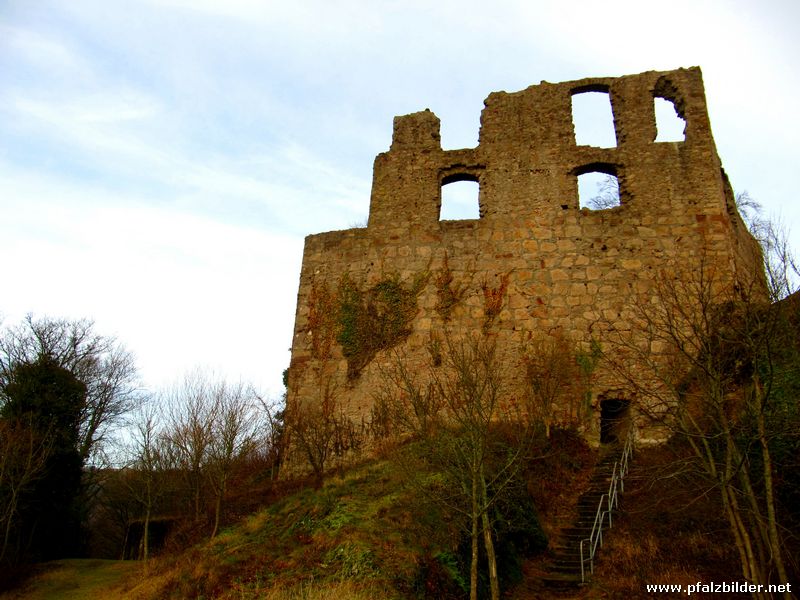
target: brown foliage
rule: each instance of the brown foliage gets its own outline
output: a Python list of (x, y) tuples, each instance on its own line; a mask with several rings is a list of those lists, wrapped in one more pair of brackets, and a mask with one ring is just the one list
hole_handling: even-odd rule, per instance
[(291, 436), (289, 445), (301, 454), (312, 471), (317, 484), (321, 483), (328, 467), (333, 459), (340, 459), (359, 450), (363, 446), (365, 439), (365, 424), (358, 425), (342, 412), (336, 391), (328, 381), (323, 384), (322, 401), (318, 404), (295, 404), (287, 408), (286, 425)]
[(486, 280), (482, 285), (482, 289), (484, 300), (484, 330), (488, 330), (491, 326), (496, 318), (500, 314), (504, 302), (509, 283), (510, 274), (506, 273), (501, 277), (499, 286), (493, 288)]
[(326, 282), (312, 284), (309, 300), (309, 308), (308, 327), (311, 333), (311, 353), (314, 358), (325, 360), (329, 358), (332, 345), (336, 339), (337, 331), (336, 319), (338, 308), (338, 299), (335, 293), (331, 292)]
[(524, 407), (525, 417), (532, 421), (543, 425), (548, 436), (552, 425), (573, 426), (580, 425), (586, 417), (585, 399), (591, 384), (591, 376), (594, 365), (585, 360), (579, 360), (582, 356), (578, 351), (575, 344), (569, 340), (560, 331), (550, 335), (534, 336), (524, 344), (521, 351), (525, 385)]

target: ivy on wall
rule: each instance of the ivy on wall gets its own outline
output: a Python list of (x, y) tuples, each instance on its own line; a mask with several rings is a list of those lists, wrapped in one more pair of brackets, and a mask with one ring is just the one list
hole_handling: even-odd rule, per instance
[(348, 378), (357, 378), (361, 371), (374, 357), (379, 351), (391, 348), (407, 338), (412, 329), (412, 322), (417, 312), (417, 300), (429, 277), (429, 272), (416, 275), (410, 283), (403, 283), (397, 273), (388, 275), (368, 289), (362, 290), (346, 273), (340, 280), (338, 291), (338, 331), (337, 340), (348, 363)]

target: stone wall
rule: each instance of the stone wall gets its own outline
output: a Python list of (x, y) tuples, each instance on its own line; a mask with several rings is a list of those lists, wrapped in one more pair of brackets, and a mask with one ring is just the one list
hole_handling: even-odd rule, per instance
[[(555, 84), (544, 82), (515, 93), (490, 93), (482, 113), (479, 146), (470, 149), (441, 150), (438, 118), (429, 110), (395, 118), (391, 149), (375, 158), (368, 227), (307, 236), (299, 288), (289, 380), (289, 403), (319, 402), (322, 387), (334, 390), (353, 419), (367, 416), (383, 379), (381, 372), (398, 352), (415, 368), (422, 370), (431, 362), (430, 346), (444, 331), (485, 331), (496, 338), (507, 380), (519, 381), (519, 342), (532, 332), (559, 332), (584, 347), (609, 327), (623, 327), (631, 299), (648, 295), (651, 275), (675, 263), (694, 270), (702, 259), (733, 279), (753, 272), (759, 253), (739, 216), (712, 137), (700, 69), (694, 68), (610, 78), (594, 78)], [(396, 297), (378, 297), (381, 293), (413, 295), (414, 302), (407, 319), (389, 324), (388, 338), (354, 362), (343, 328), (342, 293), (372, 293), (378, 310), (397, 311)], [(576, 146), (571, 110), (572, 95), (587, 91), (608, 92), (613, 112), (616, 148)], [(620, 183), (620, 206), (602, 211), (579, 207), (577, 176), (590, 170), (615, 175)], [(441, 186), (460, 179), (479, 183), (479, 220), (441, 221)], [(669, 99), (686, 122), (684, 142), (655, 142), (654, 97)], [(593, 389), (593, 398), (619, 397), (624, 386), (602, 370)], [(600, 425), (590, 425), (586, 436), (596, 440)]]

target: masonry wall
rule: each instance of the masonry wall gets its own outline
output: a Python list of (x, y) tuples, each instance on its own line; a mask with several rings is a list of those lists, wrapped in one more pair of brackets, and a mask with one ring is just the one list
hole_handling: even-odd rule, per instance
[[(399, 351), (414, 368), (423, 369), (430, 361), (430, 344), (442, 331), (486, 331), (496, 337), (508, 381), (518, 380), (520, 340), (532, 332), (562, 332), (577, 343), (587, 344), (607, 327), (624, 327), (631, 299), (648, 295), (653, 274), (676, 263), (691, 271), (704, 259), (733, 280), (754, 270), (758, 253), (735, 208), (732, 192), (722, 169), (712, 137), (700, 69), (694, 68), (613, 78), (594, 78), (557, 84), (543, 83), (515, 93), (496, 92), (487, 97), (481, 119), (480, 141), (477, 148), (443, 151), (440, 144), (439, 120), (430, 110), (395, 118), (391, 149), (375, 158), (368, 227), (307, 236), (299, 288), (289, 380), (289, 402), (319, 402), (323, 388), (333, 389), (352, 417), (367, 416), (382, 381), (381, 371)], [(340, 291), (343, 279), (364, 290), (389, 277), (409, 287), (425, 273), (408, 333), (391, 351), (379, 351), (354, 375), (342, 348), (332, 297)], [(613, 149), (576, 145), (571, 112), (571, 96), (582, 91), (604, 91), (610, 95), (617, 141)], [(479, 182), (480, 219), (460, 221), (439, 221), (442, 185), (459, 179)], [(618, 176), (621, 206), (597, 211), (579, 207), (577, 176), (591, 170)], [(655, 143), (654, 96), (670, 99), (686, 121), (685, 142)], [(445, 318), (435, 276), (448, 268), (456, 286), (466, 291)], [(599, 372), (594, 391), (595, 405), (598, 398), (620, 396), (623, 385), (609, 373)], [(494, 318), (487, 318), (486, 290), (502, 294), (502, 306)], [(596, 438), (598, 427), (593, 425), (586, 435)]]

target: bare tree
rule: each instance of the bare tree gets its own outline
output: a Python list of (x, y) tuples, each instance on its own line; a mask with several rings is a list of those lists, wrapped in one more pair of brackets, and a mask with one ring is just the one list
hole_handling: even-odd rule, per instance
[(525, 417), (533, 421), (535, 425), (541, 424), (545, 430), (546, 437), (550, 437), (551, 426), (556, 422), (565, 425), (581, 423), (585, 416), (585, 388), (589, 387), (587, 378), (591, 373), (584, 373), (583, 365), (591, 372), (594, 365), (590, 364), (586, 356), (582, 362), (574, 344), (567, 340), (560, 331), (550, 335), (535, 335), (523, 345), (521, 352), (524, 371), (525, 393), (524, 401)]
[(769, 294), (773, 301), (777, 301), (787, 297), (800, 288), (800, 263), (791, 246), (789, 233), (785, 225), (779, 220), (766, 217), (761, 204), (745, 191), (735, 195), (736, 207), (761, 248), (763, 262)]
[(290, 434), (289, 446), (295, 448), (305, 459), (313, 474), (317, 484), (321, 483), (331, 460), (336, 458), (341, 459), (359, 450), (364, 442), (364, 427), (356, 425), (343, 411), (334, 385), (325, 381), (321, 384), (322, 396), (320, 403), (294, 403), (286, 408), (286, 426)]
[(260, 446), (261, 450), (270, 470), (270, 479), (274, 480), (277, 476), (285, 455), (286, 446), (284, 417), (285, 413), (285, 396), (282, 402), (271, 402), (256, 392), (255, 398), (261, 409), (262, 416), (258, 419), (262, 428), (259, 435), (261, 442)]
[[(505, 497), (518, 477), (523, 457), (527, 455), (531, 438), (527, 420), (522, 419), (518, 409), (505, 395), (499, 373), (499, 366), (494, 344), (488, 336), (456, 341), (446, 335), (441, 366), (432, 366), (425, 372), (410, 370), (398, 355), (396, 368), (386, 371), (386, 384), (378, 399), (389, 408), (388, 417), (401, 432), (417, 437), (422, 445), (421, 457), (433, 471), (438, 473), (440, 485), (419, 485), (420, 491), (447, 511), (464, 519), (471, 546), (470, 577), (470, 598), (476, 600), (478, 593), (479, 546), (481, 542), (486, 550), (491, 597), (498, 600), (500, 592), (494, 540), (494, 508)], [(502, 423), (524, 429), (511, 444), (499, 441), (496, 431)], [(410, 462), (411, 470), (415, 457), (411, 455)]]
[(150, 529), (151, 521), (159, 499), (163, 495), (164, 489), (160, 484), (160, 480), (169, 467), (168, 445), (165, 440), (159, 413), (154, 404), (150, 403), (141, 407), (136, 414), (130, 434), (129, 448), (130, 464), (125, 468), (132, 476), (126, 479), (129, 491), (143, 512), (143, 532), (140, 547), (139, 558), (145, 561), (149, 559), (150, 545)]
[(613, 208), (620, 205), (620, 196), (618, 179), (610, 175), (606, 175), (601, 182), (597, 182), (597, 194), (589, 199), (588, 206), (593, 210), (601, 210)]
[(218, 533), (223, 515), (229, 480), (238, 466), (253, 458), (264, 448), (268, 454), (274, 477), (280, 457), (282, 438), (280, 420), (275, 409), (260, 397), (252, 387), (240, 382), (233, 384), (197, 369), (187, 374), (181, 383), (163, 392), (159, 397), (168, 418), (163, 437), (174, 458), (177, 472), (184, 483), (185, 495), (195, 522), (199, 524), (208, 508), (213, 513), (211, 529), (212, 538)]
[[(775, 472), (771, 445), (781, 436), (796, 435), (796, 408), (781, 394), (777, 374), (781, 365), (797, 370), (800, 360), (796, 329), (789, 325), (786, 302), (769, 305), (760, 274), (754, 273), (750, 281), (731, 282), (728, 273), (719, 273), (704, 260), (696, 270), (665, 269), (654, 281), (650, 299), (633, 301), (630, 332), (613, 331), (606, 339), (606, 363), (625, 380), (638, 398), (640, 412), (685, 441), (691, 449), (693, 472), (707, 482), (708, 491), (716, 490), (738, 550), (743, 575), (755, 584), (788, 581), (779, 515), (775, 500)], [(766, 591), (755, 596), (767, 597)]]
[(435, 383), (429, 378), (424, 384), (420, 380), (420, 373), (409, 367), (406, 357), (395, 351), (393, 364), (381, 370), (382, 384), (375, 394), (375, 403), (372, 416), (372, 425), (378, 435), (385, 436), (396, 434), (419, 439), (431, 435), (442, 420), (443, 400)]
[(199, 522), (203, 509), (203, 494), (206, 477), (206, 468), (213, 439), (215, 422), (218, 418), (218, 407), (214, 394), (214, 384), (197, 369), (185, 375), (182, 383), (162, 393), (160, 401), (167, 413), (167, 440), (173, 447), (179, 471), (185, 482), (194, 520)]
[(220, 381), (214, 388), (214, 412), (215, 418), (212, 424), (210, 443), (208, 447), (208, 477), (215, 496), (214, 523), (211, 535), (212, 539), (218, 533), (228, 481), (236, 464), (254, 453), (258, 444), (258, 434), (261, 427), (254, 405), (255, 395), (242, 384), (230, 385)]

